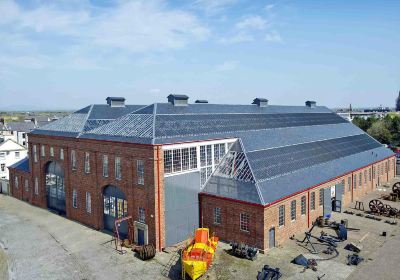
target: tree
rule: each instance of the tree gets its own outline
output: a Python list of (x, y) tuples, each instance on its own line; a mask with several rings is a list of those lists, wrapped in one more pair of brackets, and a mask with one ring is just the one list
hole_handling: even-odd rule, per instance
[(399, 94), (396, 100), (396, 111), (398, 111), (399, 113), (400, 109), (400, 92), (399, 90)]
[(390, 131), (386, 126), (384, 120), (373, 123), (372, 125), (367, 131), (367, 133), (373, 137), (378, 141), (384, 144), (391, 144), (392, 138), (391, 132)]
[(371, 126), (370, 122), (367, 120), (363, 118), (357, 117), (355, 117), (352, 122), (360, 128), (365, 131), (367, 131)]

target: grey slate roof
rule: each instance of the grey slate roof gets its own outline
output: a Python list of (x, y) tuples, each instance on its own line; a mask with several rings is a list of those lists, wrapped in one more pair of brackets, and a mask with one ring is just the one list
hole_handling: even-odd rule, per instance
[(10, 122), (6, 124), (7, 129), (11, 131), (25, 132), (27, 133), (31, 131), (36, 128), (36, 125), (32, 122), (28, 121), (30, 122)]
[(30, 172), (29, 162), (29, 158), (27, 157), (26, 157), (21, 160), (17, 162), (10, 166), (10, 168), (12, 168), (26, 172)]
[(357, 169), (389, 157), (394, 154), (358, 128), (325, 107), (289, 106), (226, 105), (214, 104), (189, 104), (185, 106), (174, 106), (169, 103), (157, 103), (147, 106), (111, 107), (107, 105), (94, 105), (88, 106), (66, 117), (32, 132), (42, 134), (146, 144), (164, 144), (230, 138), (239, 139), (233, 149), (242, 156), (236, 167), (242, 171), (251, 173), (250, 180), (245, 180), (239, 176), (230, 177), (221, 172), (217, 171), (210, 177), (202, 192), (257, 204), (266, 205), (275, 201)]

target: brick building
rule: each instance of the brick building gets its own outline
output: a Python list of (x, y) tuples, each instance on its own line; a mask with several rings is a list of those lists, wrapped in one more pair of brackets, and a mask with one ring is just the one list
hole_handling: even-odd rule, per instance
[[(293, 234), (307, 229), (315, 218), (358, 199), (395, 176), (395, 155), (358, 128), (324, 107), (316, 106), (315, 102), (307, 102), (305, 106), (281, 106), (269, 105), (266, 99), (256, 98), (251, 105), (229, 105), (209, 104), (203, 100), (189, 105), (187, 95), (170, 95), (167, 103), (157, 103), (146, 106), (126, 105), (124, 98), (107, 98), (107, 104), (88, 106), (70, 115), (31, 132), (29, 136), (29, 158), (11, 167), (11, 195), (35, 205), (64, 213), (66, 217), (100, 230), (112, 231), (115, 218), (131, 215), (135, 222), (135, 239), (137, 243), (152, 243), (159, 249), (172, 245), (189, 237), (198, 226), (210, 227), (223, 240), (244, 242), (265, 250), (283, 242)], [(120, 230), (126, 233), (126, 225), (122, 224)]]

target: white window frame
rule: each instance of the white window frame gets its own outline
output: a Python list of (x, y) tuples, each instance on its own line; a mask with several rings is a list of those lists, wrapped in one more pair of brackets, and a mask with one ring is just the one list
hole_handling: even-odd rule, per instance
[(64, 160), (64, 149), (62, 148), (60, 148), (60, 160)]
[(246, 213), (240, 213), (240, 230), (246, 232), (250, 232), (250, 215)]
[(102, 169), (103, 177), (109, 177), (109, 166), (108, 155), (103, 155), (102, 158)]
[(115, 157), (115, 167), (114, 165), (115, 171), (115, 179), (120, 180), (122, 179), (121, 161), (121, 157)]
[(137, 160), (137, 183), (140, 185), (144, 185), (144, 164), (143, 160)]
[(41, 145), (41, 156), (44, 157), (45, 157), (46, 154), (45, 149), (45, 145)]
[(72, 170), (76, 170), (77, 169), (76, 164), (76, 152), (75, 150), (71, 150), (71, 166)]
[(34, 190), (35, 195), (38, 195), (39, 193), (39, 184), (38, 179), (39, 178), (35, 177)]
[(54, 148), (52, 147), (50, 147), (49, 153), (51, 157), (54, 157)]
[(146, 221), (145, 217), (146, 217), (145, 213), (145, 209), (143, 207), (139, 207), (138, 209), (139, 215), (139, 220), (138, 218), (139, 222), (140, 222), (144, 224), (145, 224), (145, 219)]
[(34, 162), (37, 163), (38, 162), (37, 151), (37, 145), (35, 144), (32, 149), (33, 149), (33, 154)]
[(91, 169), (90, 171), (91, 168), (90, 167), (90, 154), (89, 152), (85, 152), (85, 159), (84, 170), (86, 174), (90, 173)]
[(77, 190), (75, 189), (73, 189), (72, 198), (72, 204), (73, 208), (77, 208)]
[(219, 225), (221, 225), (222, 224), (221, 209), (222, 208), (216, 207), (213, 209), (214, 217), (214, 224)]
[(90, 192), (86, 192), (86, 211), (87, 213), (91, 213), (91, 196)]

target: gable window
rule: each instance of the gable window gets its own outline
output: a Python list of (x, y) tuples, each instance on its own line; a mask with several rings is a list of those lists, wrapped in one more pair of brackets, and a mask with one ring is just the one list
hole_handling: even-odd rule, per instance
[(73, 208), (77, 208), (77, 191), (78, 190), (74, 189), (73, 190), (72, 202)]
[(319, 206), (323, 206), (324, 194), (324, 189), (320, 188), (322, 189), (319, 189)]
[(76, 154), (75, 150), (72, 150), (71, 153), (71, 165), (73, 170), (76, 170)]
[(306, 213), (306, 196), (302, 196), (301, 199), (301, 215), (305, 215)]
[(43, 144), (41, 147), (41, 156), (44, 157), (45, 157), (45, 147)]
[(90, 173), (90, 156), (89, 152), (85, 152), (85, 163), (84, 167), (85, 173)]
[(145, 209), (143, 207), (139, 207), (139, 222), (144, 223), (145, 223)]
[(137, 168), (138, 184), (140, 185), (144, 185), (144, 165), (143, 160), (137, 160)]
[(121, 158), (119, 157), (115, 157), (115, 178), (119, 180), (121, 180), (122, 176), (121, 171)]
[(108, 159), (108, 155), (103, 155), (102, 159), (103, 173), (103, 177), (108, 177), (109, 175), (108, 169), (109, 169)]
[(296, 200), (292, 200), (291, 203), (291, 218), (292, 222), (294, 220), (296, 220)]
[(249, 215), (245, 213), (241, 213), (240, 216), (240, 229), (243, 231), (249, 232)]
[(91, 196), (89, 192), (86, 192), (86, 211), (87, 213), (91, 213)]
[(284, 226), (285, 224), (285, 207), (286, 206), (283, 205), (279, 206), (279, 216), (278, 214), (279, 222), (279, 226)]
[(35, 145), (33, 145), (33, 156), (35, 164), (37, 161), (38, 163), (37, 150), (37, 146)]
[(220, 225), (221, 223), (221, 208), (217, 208), (219, 207), (215, 208), (214, 209), (214, 224)]
[(25, 179), (25, 191), (29, 191), (29, 184), (28, 179)]
[(50, 147), (50, 156), (53, 157), (54, 157), (54, 148), (52, 147)]
[(15, 183), (15, 186), (18, 190), (19, 186), (19, 181), (17, 176), (15, 176), (15, 181), (14, 179)]
[(38, 179), (39, 178), (35, 177), (34, 190), (35, 195), (38, 195), (39, 193), (39, 186)]
[(311, 197), (310, 206), (311, 210), (315, 210), (315, 192), (313, 192), (311, 193)]
[(15, 152), (15, 158), (18, 158), (16, 159), (20, 158), (20, 152)]
[(61, 147), (60, 152), (60, 160), (64, 160), (64, 151)]

